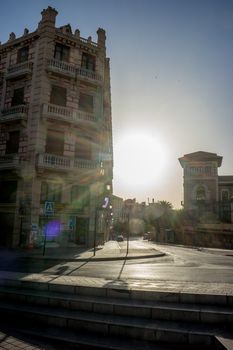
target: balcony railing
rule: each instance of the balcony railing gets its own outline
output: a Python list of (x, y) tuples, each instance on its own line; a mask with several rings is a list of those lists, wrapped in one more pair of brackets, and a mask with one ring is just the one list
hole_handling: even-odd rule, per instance
[(77, 68), (77, 75), (82, 78), (94, 80), (93, 81), (101, 82), (102, 78), (101, 78), (100, 74), (97, 73), (93, 71), (81, 68)]
[(43, 168), (49, 169), (62, 170), (69, 171), (72, 167), (72, 159), (71, 159), (67, 157), (50, 154), (45, 154), (39, 154), (37, 163), (38, 167)]
[(84, 38), (80, 37), (80, 41), (83, 43), (91, 45), (95, 47), (99, 47), (97, 46), (99, 45), (91, 40)]
[(13, 155), (8, 155), (0, 156), (0, 170), (7, 169), (14, 169), (19, 167), (20, 163), (20, 159), (18, 154), (11, 154)]
[(28, 62), (25, 62), (12, 65), (8, 68), (6, 76), (6, 79), (9, 79), (21, 76), (23, 75), (32, 74), (32, 70), (33, 64), (34, 63), (26, 61)]
[(48, 70), (53, 71), (53, 72), (74, 78), (76, 77), (76, 70), (75, 66), (72, 65), (63, 61), (53, 59), (49, 59), (51, 60), (48, 60)]
[(39, 154), (38, 157), (37, 164), (38, 168), (50, 169), (64, 171), (74, 171), (77, 169), (84, 169), (88, 170), (98, 169), (99, 165), (100, 164), (96, 161), (81, 159), (65, 157), (66, 156), (58, 156), (58, 155), (43, 153), (45, 154)]
[(1, 123), (17, 120), (25, 120), (27, 119), (28, 111), (28, 106), (26, 105), (16, 105), (18, 106), (14, 106), (7, 108), (6, 108), (1, 111), (0, 122)]
[(78, 110), (75, 114), (75, 120), (79, 121), (80, 123), (81, 119), (83, 121), (92, 122), (96, 123), (97, 121), (97, 119), (93, 114)]
[(51, 119), (62, 120), (70, 123), (79, 124), (83, 122), (90, 124), (95, 125), (97, 120), (95, 116), (92, 114), (80, 111), (74, 110), (70, 108), (52, 104), (44, 104), (42, 110), (42, 115), (46, 117)]
[(77, 76), (82, 79), (94, 81), (100, 83), (102, 80), (101, 75), (93, 71), (81, 68), (77, 68), (77, 67), (69, 63), (62, 61), (54, 59), (49, 59), (47, 68), (48, 70), (58, 74), (73, 78), (76, 78)]
[(74, 161), (74, 168), (78, 168), (91, 169), (95, 169), (97, 168), (99, 163), (96, 161), (83, 159), (77, 158), (75, 158)]

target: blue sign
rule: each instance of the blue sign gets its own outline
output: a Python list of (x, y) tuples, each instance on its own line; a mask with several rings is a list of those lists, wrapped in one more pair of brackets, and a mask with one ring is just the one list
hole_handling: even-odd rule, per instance
[(45, 201), (44, 208), (44, 214), (47, 215), (54, 215), (54, 202), (49, 201)]
[(68, 225), (70, 230), (75, 230), (76, 226), (76, 217), (75, 216), (71, 216), (69, 219)]

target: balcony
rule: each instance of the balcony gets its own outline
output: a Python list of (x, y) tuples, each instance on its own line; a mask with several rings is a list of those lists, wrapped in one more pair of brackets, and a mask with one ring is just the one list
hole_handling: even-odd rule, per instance
[(100, 84), (102, 82), (102, 78), (101, 75), (93, 71), (81, 68), (77, 68), (77, 76), (81, 79), (94, 82)]
[(32, 73), (33, 63), (31, 62), (22, 62), (24, 63), (20, 63), (12, 65), (8, 68), (6, 75), (6, 79), (10, 80), (11, 79), (19, 78), (19, 77), (27, 75), (31, 75)]
[(78, 76), (78, 78), (83, 80), (100, 84), (102, 82), (102, 78), (101, 75), (93, 71), (81, 68), (77, 68), (77, 67), (69, 63), (62, 61), (53, 59), (49, 59), (48, 62), (47, 70), (55, 74), (60, 75), (67, 77), (76, 79)]
[(52, 104), (43, 104), (42, 111), (42, 115), (47, 118), (50, 119), (58, 120), (78, 125), (81, 124), (85, 124), (88, 126), (92, 126), (96, 127), (97, 123), (97, 118), (92, 114), (84, 112), (78, 110), (74, 110), (68, 107), (65, 107)]
[(20, 159), (18, 154), (11, 154), (13, 155), (8, 155), (0, 156), (0, 170), (16, 169), (19, 168), (20, 164)]
[(56, 74), (61, 75), (72, 78), (75, 78), (76, 76), (76, 68), (72, 65), (66, 62), (53, 59), (49, 59), (51, 60), (48, 60), (48, 65), (47, 67), (48, 71), (52, 72)]
[(0, 122), (1, 123), (9, 122), (17, 120), (27, 120), (28, 112), (28, 106), (24, 104), (25, 105), (19, 105), (6, 108), (1, 111)]
[(45, 154), (39, 154), (38, 157), (37, 164), (38, 168), (49, 169), (63, 171), (70, 171), (73, 166), (72, 165), (72, 159), (67, 157), (43, 153)]
[(78, 158), (75, 158), (74, 161), (74, 168), (85, 169), (97, 169), (99, 166), (99, 162), (91, 160), (82, 159)]
[(37, 163), (37, 167), (40, 169), (45, 169), (59, 171), (76, 171), (82, 169), (86, 171), (94, 170), (99, 168), (99, 162), (90, 160), (74, 158), (71, 158), (63, 156), (58, 156), (58, 155), (43, 153), (45, 154), (39, 154), (38, 156)]

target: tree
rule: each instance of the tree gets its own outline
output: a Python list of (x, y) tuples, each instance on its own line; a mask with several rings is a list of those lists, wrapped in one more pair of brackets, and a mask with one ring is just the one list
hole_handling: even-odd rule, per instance
[(157, 202), (164, 210), (168, 211), (173, 209), (173, 205), (169, 202), (165, 200), (162, 200)]

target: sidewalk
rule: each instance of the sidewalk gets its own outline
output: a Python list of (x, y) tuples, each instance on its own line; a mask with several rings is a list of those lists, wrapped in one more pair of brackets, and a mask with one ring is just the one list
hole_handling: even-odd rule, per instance
[(95, 256), (94, 253), (94, 249), (77, 246), (78, 247), (60, 247), (53, 244), (48, 243), (45, 250), (45, 254), (43, 256), (43, 247), (25, 250), (5, 251), (1, 255), (2, 257), (5, 253), (7, 258), (11, 257), (14, 258), (23, 258), (55, 260), (80, 261), (85, 261), (89, 259), (93, 261), (109, 261), (131, 259), (138, 259), (153, 258), (162, 257), (166, 255), (166, 254), (157, 250), (153, 248), (144, 249), (134, 249), (130, 247), (130, 241), (129, 244), (129, 250), (128, 255), (125, 245), (123, 248), (119, 245), (117, 241), (108, 241), (102, 246), (96, 246)]

